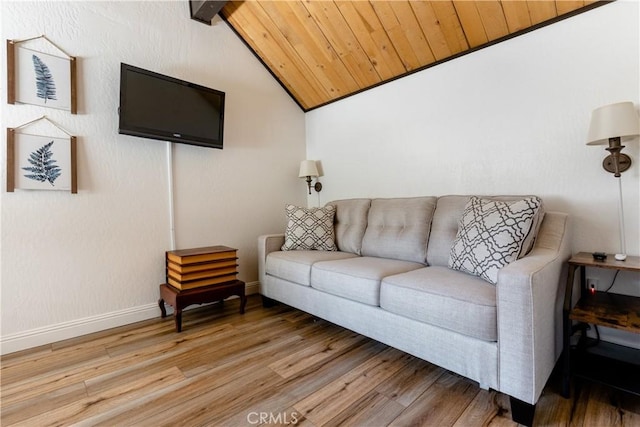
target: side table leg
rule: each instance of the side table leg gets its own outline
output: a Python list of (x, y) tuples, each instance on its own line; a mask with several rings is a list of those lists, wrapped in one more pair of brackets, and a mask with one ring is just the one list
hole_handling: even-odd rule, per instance
[(240, 314), (244, 314), (245, 312), (245, 307), (247, 298), (246, 297), (243, 292), (243, 294), (240, 295), (241, 300), (240, 309)]
[(175, 322), (176, 330), (179, 334), (181, 332), (182, 314), (182, 310), (180, 309), (176, 309), (174, 313)]
[(563, 307), (563, 349), (562, 356), (563, 360), (561, 394), (564, 398), (569, 398), (571, 393), (570, 382), (571, 384), (571, 369), (570, 365), (571, 357), (570, 338), (572, 334), (572, 323), (569, 316), (572, 306), (572, 298), (573, 284), (577, 267), (577, 266), (570, 265), (568, 270), (566, 287), (565, 290), (565, 297)]
[(166, 309), (164, 303), (164, 301), (161, 297), (158, 302), (159, 307), (161, 311), (161, 318), (165, 318), (166, 316)]

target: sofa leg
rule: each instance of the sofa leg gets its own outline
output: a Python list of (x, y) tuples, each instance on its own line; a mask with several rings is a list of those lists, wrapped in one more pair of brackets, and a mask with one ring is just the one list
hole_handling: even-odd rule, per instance
[(274, 300), (270, 298), (263, 295), (261, 295), (262, 301), (262, 306), (265, 308), (267, 308), (275, 306), (277, 302)]
[(533, 421), (535, 412), (536, 405), (525, 402), (510, 396), (510, 402), (512, 414), (512, 419), (513, 421), (525, 426), (530, 427), (533, 425)]

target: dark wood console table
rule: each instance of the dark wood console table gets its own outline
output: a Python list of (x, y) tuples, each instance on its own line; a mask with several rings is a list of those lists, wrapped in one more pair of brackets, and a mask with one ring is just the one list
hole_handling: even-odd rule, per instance
[(167, 284), (160, 284), (160, 298), (158, 302), (161, 312), (162, 318), (166, 318), (165, 302), (174, 308), (174, 315), (176, 331), (181, 333), (182, 325), (182, 310), (188, 306), (195, 304), (200, 304), (212, 302), (221, 301), (231, 296), (237, 295), (240, 299), (240, 314), (244, 313), (246, 304), (245, 283), (239, 280), (234, 280), (229, 282), (203, 287), (181, 290)]
[[(581, 252), (573, 256), (568, 262), (568, 273), (563, 313), (564, 341), (562, 395), (568, 398), (570, 394), (570, 381), (572, 376), (603, 384), (640, 396), (640, 349), (595, 340), (586, 336), (586, 324), (599, 325), (640, 334), (640, 297), (604, 292), (590, 292), (587, 288), (585, 272), (587, 267), (633, 272), (640, 275), (640, 256), (628, 256), (625, 261), (617, 261), (612, 254), (602, 261), (596, 261), (590, 253)], [(580, 297), (576, 305), (572, 306), (572, 297), (575, 272), (580, 269)], [(578, 329), (581, 333), (579, 343), (573, 350), (570, 345), (570, 337)], [(573, 325), (571, 321), (576, 321), (578, 325)]]

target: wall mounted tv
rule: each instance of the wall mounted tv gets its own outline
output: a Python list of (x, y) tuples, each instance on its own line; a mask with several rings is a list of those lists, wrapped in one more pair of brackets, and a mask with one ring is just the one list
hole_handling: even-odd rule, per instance
[(223, 132), (225, 93), (220, 91), (195, 84), (122, 63), (121, 67), (120, 86), (119, 133), (134, 136), (221, 149), (223, 148)]

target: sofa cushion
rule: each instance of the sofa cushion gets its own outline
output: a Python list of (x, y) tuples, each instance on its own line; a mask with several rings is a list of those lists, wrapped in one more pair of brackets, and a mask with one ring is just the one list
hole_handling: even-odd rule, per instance
[[(460, 218), (471, 196), (459, 195), (449, 195), (438, 197), (437, 204), (433, 217), (431, 232), (427, 249), (427, 265), (448, 266), (450, 252), (457, 234)], [(531, 239), (526, 241), (524, 245), (529, 251), (533, 246), (534, 241), (543, 218), (544, 212), (541, 206), (536, 219), (535, 232), (529, 236)], [(533, 196), (483, 196), (483, 198), (501, 201), (509, 201), (520, 200), (524, 198)]]
[(338, 250), (353, 253), (361, 255), (362, 241), (367, 225), (367, 217), (371, 203), (371, 199), (347, 199), (329, 202), (327, 205), (335, 206), (336, 210), (334, 224), (336, 243)]
[(312, 266), (311, 275), (311, 287), (335, 295), (374, 306), (379, 306), (380, 284), (382, 279), (387, 276), (422, 268), (423, 264), (405, 261), (381, 258), (363, 257), (353, 258), (333, 261), (317, 262)]
[(476, 275), (493, 284), (497, 283), (498, 273), (500, 269), (524, 255), (526, 249), (525, 242), (530, 235), (534, 233), (534, 228), (539, 208), (542, 204), (540, 199), (536, 197), (529, 197), (521, 200), (508, 202), (485, 199), (473, 196), (468, 202), (459, 222), (459, 228), (453, 245), (450, 252), (449, 267)]
[(496, 288), (480, 278), (444, 267), (432, 266), (384, 278), (381, 285), (380, 305), (383, 309), (409, 318), (454, 331), (458, 333), (487, 341), (497, 341), (497, 325)]
[(285, 209), (288, 220), (287, 226), (285, 232), (285, 242), (281, 249), (284, 250), (320, 250), (333, 251), (337, 250), (333, 225), (335, 213), (335, 206), (327, 206), (323, 208), (309, 208), (299, 207), (288, 204)]
[(280, 278), (301, 285), (310, 286), (311, 267), (314, 263), (322, 261), (335, 260), (355, 257), (356, 255), (350, 253), (333, 251), (301, 250), (295, 251), (280, 251), (272, 252), (266, 257), (265, 268), (266, 274)]
[(373, 199), (369, 211), (367, 228), (363, 237), (362, 250), (362, 255), (367, 256), (387, 258), (415, 262), (426, 263), (426, 254), (433, 213), (435, 209), (437, 197), (419, 197), (413, 198)]

